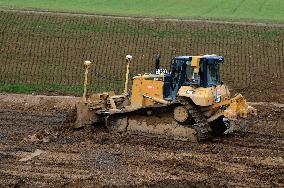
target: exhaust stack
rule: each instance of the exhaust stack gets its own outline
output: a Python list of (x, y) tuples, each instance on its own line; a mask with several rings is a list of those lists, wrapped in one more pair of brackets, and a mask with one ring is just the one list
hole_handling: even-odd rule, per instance
[(159, 52), (158, 52), (156, 56), (156, 62), (155, 66), (156, 72), (159, 68), (160, 70), (160, 60), (161, 56)]

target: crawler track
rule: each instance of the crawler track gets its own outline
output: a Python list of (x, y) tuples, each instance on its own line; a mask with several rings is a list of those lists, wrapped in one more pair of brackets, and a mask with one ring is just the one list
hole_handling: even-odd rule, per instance
[[(155, 107), (140, 109), (139, 110), (120, 114), (121, 113), (114, 114), (109, 116), (106, 124), (111, 132), (116, 133), (140, 135), (141, 136), (154, 138), (152, 137), (184, 141), (198, 142), (199, 138), (196, 130), (190, 126), (185, 126), (180, 124), (174, 119), (173, 114), (173, 106), (171, 107)], [(122, 135), (116, 134), (117, 137)]]
[[(206, 119), (203, 115), (194, 104), (192, 104), (187, 100), (181, 99), (180, 105), (183, 105), (187, 110), (190, 116), (190, 121), (182, 123), (183, 124), (177, 122), (174, 117), (174, 108), (178, 105), (173, 105), (169, 107), (154, 107), (141, 109), (134, 111), (124, 113), (120, 113), (113, 114), (108, 117), (106, 121), (106, 125), (110, 131), (114, 133), (127, 134), (133, 134), (148, 137), (155, 137), (159, 138), (177, 140), (184, 141), (197, 142), (205, 140), (211, 138), (211, 129), (209, 124)], [(119, 136), (118, 134), (115, 135)]]
[(193, 126), (197, 131), (199, 140), (203, 140), (207, 139), (211, 137), (211, 129), (209, 125), (209, 124), (206, 119), (203, 115), (193, 103), (191, 103), (186, 99), (181, 99), (181, 103), (186, 107), (189, 113), (192, 117), (195, 123)]

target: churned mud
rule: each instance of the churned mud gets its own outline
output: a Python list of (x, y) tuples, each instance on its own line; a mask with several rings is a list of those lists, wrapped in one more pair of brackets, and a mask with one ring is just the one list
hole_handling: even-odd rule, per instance
[(66, 119), (74, 107), (74, 101), (79, 98), (70, 98), (50, 97), (46, 98), (42, 96), (41, 100), (35, 103), (38, 96), (33, 96), (34, 100), (29, 100), (27, 96), (21, 96), (10, 95), (9, 101), (7, 97), (0, 94), (0, 185), (5, 187), (9, 186), (14, 187), (102, 187), (120, 186), (125, 187), (214, 187), (284, 187), (284, 108), (282, 104), (253, 103), (259, 113), (257, 118), (251, 118), (243, 130), (202, 143), (194, 143), (142, 137), (134, 135), (130, 136), (118, 137), (111, 135), (102, 127), (91, 127), (74, 131)]

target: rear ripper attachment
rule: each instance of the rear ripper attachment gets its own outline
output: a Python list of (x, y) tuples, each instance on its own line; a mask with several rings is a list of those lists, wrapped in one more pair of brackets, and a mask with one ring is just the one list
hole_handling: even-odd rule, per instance
[(183, 56), (175, 57), (171, 62), (171, 68), (170, 72), (156, 65), (155, 70), (151, 73), (140, 74), (132, 78), (132, 84), (130, 92), (128, 87), (129, 83), (129, 68), (132, 63), (132, 55), (126, 55), (126, 70), (124, 87), (124, 91), (121, 95), (117, 95), (113, 92), (97, 93), (87, 97), (88, 72), (92, 64), (89, 60), (84, 62), (85, 68), (84, 93), (81, 101), (77, 103), (77, 116), (75, 126), (77, 128), (87, 125), (94, 125), (104, 123), (110, 133), (116, 134), (131, 134), (185, 141), (197, 142), (203, 140), (208, 139), (215, 135), (230, 132), (229, 121), (238, 119), (239, 117), (244, 118), (251, 114), (255, 114), (256, 110), (252, 107), (248, 106), (244, 98), (240, 94), (231, 99), (228, 88), (220, 81), (219, 65), (223, 63), (223, 57), (214, 55), (196, 56)]

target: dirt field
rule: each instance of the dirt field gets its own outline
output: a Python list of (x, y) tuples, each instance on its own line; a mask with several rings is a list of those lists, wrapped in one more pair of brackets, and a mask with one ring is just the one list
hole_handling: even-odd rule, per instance
[(245, 130), (200, 144), (146, 138), (131, 136), (119, 138), (114, 138), (101, 128), (93, 128), (77, 131), (70, 130), (68, 123), (64, 123), (67, 112), (71, 110), (74, 103), (70, 102), (78, 98), (67, 97), (61, 98), (53, 97), (14, 95), (0, 95), (0, 185), (15, 187), (72, 187), (89, 187), (116, 186), (131, 187), (135, 186), (148, 187), (244, 187), (284, 187), (284, 181), (284, 105), (269, 103), (253, 103), (259, 112), (258, 119), (250, 119)]

